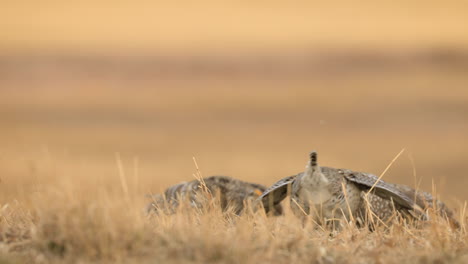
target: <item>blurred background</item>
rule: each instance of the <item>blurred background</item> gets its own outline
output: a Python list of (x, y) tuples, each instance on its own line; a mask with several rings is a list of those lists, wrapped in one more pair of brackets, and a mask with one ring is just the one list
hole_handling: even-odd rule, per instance
[(83, 189), (84, 196), (104, 190), (121, 194), (119, 175), (124, 175), (131, 192), (137, 195), (160, 191), (172, 184), (193, 179), (195, 157), (203, 176), (221, 174), (268, 185), (283, 177), (303, 171), (310, 150), (317, 150), (324, 165), (380, 174), (404, 147), (404, 152), (385, 175), (387, 181), (406, 184), (431, 191), (435, 183), (438, 192), (449, 204), (458, 205), (468, 198), (467, 187), (468, 81), (468, 2), (455, 0), (445, 1), (279, 1), (104, 1), (2, 1), (0, 10), (0, 202), (30, 199), (32, 193), (45, 193), (46, 187), (68, 185)]

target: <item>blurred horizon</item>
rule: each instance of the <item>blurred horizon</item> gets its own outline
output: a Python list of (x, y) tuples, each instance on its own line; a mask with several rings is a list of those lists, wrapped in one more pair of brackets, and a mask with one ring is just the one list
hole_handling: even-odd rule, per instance
[(407, 149), (385, 175), (384, 180), (414, 186), (422, 176), (421, 189), (431, 192), (433, 180), (443, 197), (453, 204), (467, 199), (466, 187), (468, 117), (468, 22), (466, 1), (316, 1), (169, 1), (83, 1), (72, 3), (57, 1), (3, 1), (0, 13), (0, 167), (2, 200), (30, 198), (28, 194), (41, 190), (38, 186), (57, 185), (63, 181), (84, 186), (84, 193), (102, 188), (119, 188), (115, 155), (121, 153), (125, 169), (141, 194), (159, 191), (177, 182), (191, 180), (195, 168), (191, 157), (196, 157), (204, 176), (223, 174), (267, 185), (303, 170), (309, 150), (317, 149), (322, 165), (345, 168), (380, 174), (401, 149)]
[(4, 1), (2, 5), (0, 29), (0, 50), (4, 52), (89, 53), (146, 53), (154, 51), (185, 53), (197, 52), (262, 51), (325, 49), (355, 48), (360, 49), (378, 48), (389, 49), (412, 49), (425, 48), (466, 49), (468, 42), (468, 34), (465, 27), (468, 8), (465, 1), (454, 0), (448, 1), (361, 1), (357, 2), (327, 1), (214, 1), (210, 0), (196, 1), (123, 1), (82, 1), (73, 3), (58, 1)]

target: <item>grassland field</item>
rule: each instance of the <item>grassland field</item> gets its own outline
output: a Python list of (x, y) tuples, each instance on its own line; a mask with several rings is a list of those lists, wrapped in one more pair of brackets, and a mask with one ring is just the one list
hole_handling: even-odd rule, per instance
[[(370, 2), (345, 4), (332, 1), (312, 3), (274, 1), (268, 5), (263, 2), (189, 3), (181, 9), (178, 4), (143, 2), (137, 5), (124, 1), (112, 5), (103, 0), (93, 4), (87, 1), (68, 5), (52, 1), (42, 4), (25, 1), (6, 1), (0, 12), (0, 196), (0, 263), (391, 263), (468, 263), (466, 202), (468, 198), (468, 142), (468, 56), (465, 12), (468, 6), (464, 1), (430, 2), (409, 1), (404, 4), (386, 1), (379, 5)], [(321, 164), (380, 175), (402, 149), (403, 153), (384, 175), (383, 180), (409, 185), (433, 193), (453, 208), (462, 225), (460, 230), (452, 229), (438, 217), (420, 229), (398, 223), (389, 228), (381, 227), (372, 232), (347, 224), (340, 232), (324, 231), (309, 222), (304, 224), (287, 210), (284, 216), (269, 218), (260, 213), (237, 216), (209, 207), (199, 212), (191, 210), (149, 219), (141, 212), (147, 202), (144, 194), (161, 192), (168, 186), (193, 179), (196, 172), (195, 159), (203, 176), (225, 175), (266, 185), (303, 170), (310, 150), (317, 150)]]

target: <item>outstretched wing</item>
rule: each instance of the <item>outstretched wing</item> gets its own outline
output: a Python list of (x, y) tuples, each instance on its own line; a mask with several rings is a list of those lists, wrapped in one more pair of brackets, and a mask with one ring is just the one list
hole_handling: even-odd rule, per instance
[(409, 210), (412, 214), (416, 213), (417, 217), (421, 217), (424, 219), (429, 219), (425, 211), (429, 207), (438, 210), (440, 215), (448, 219), (449, 222), (456, 228), (460, 228), (460, 224), (454, 216), (453, 212), (442, 202), (434, 198), (431, 194), (421, 191), (419, 192), (409, 186), (397, 184), (386, 183), (385, 181), (379, 180), (377, 176), (366, 173), (355, 172), (348, 170), (339, 170), (339, 174), (343, 174), (346, 179), (359, 185), (365, 190), (369, 190), (373, 187), (372, 192), (376, 195), (382, 198), (392, 200), (397, 204)]
[(410, 209), (417, 209), (414, 207), (418, 207), (413, 197), (412, 197), (407, 193), (397, 187), (396, 185), (388, 183), (378, 179), (378, 177), (372, 174), (367, 173), (355, 172), (348, 170), (340, 170), (339, 172), (344, 175), (346, 179), (359, 185), (365, 190), (369, 190), (372, 188), (373, 193), (378, 196), (385, 199), (392, 200), (397, 204), (405, 208)]
[(288, 189), (288, 185), (292, 184), (296, 178), (297, 176), (298, 175), (294, 175), (282, 179), (275, 183), (270, 187), (263, 192), (263, 194), (257, 199), (261, 200), (266, 212), (268, 213), (268, 212), (282, 201), (287, 195)]

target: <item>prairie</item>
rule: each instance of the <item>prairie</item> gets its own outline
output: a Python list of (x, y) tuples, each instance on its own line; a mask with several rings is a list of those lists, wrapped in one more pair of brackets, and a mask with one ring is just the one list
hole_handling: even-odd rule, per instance
[[(261, 261), (280, 263), (302, 262), (327, 263), (468, 263), (466, 200), (468, 144), (468, 60), (465, 6), (462, 1), (397, 3), (383, 0), (381, 5), (370, 3), (318, 3), (272, 1), (269, 6), (260, 1), (250, 4), (239, 2), (188, 4), (182, 8), (177, 4), (147, 2), (137, 5), (124, 1), (111, 5), (104, 1), (65, 5), (52, 1), (43, 4), (13, 1), (2, 4), (0, 29), (0, 263), (257, 263)], [(372, 232), (349, 225), (339, 232), (321, 229), (310, 223), (304, 225), (287, 211), (285, 216), (268, 218), (260, 213), (235, 216), (211, 207), (198, 212), (190, 210), (149, 219), (141, 212), (147, 203), (145, 194), (162, 192), (168, 186), (193, 179), (198, 167), (202, 176), (225, 175), (266, 185), (304, 170), (309, 150), (317, 150), (323, 165), (351, 169), (380, 175), (402, 149), (403, 153), (385, 173), (383, 180), (409, 185), (433, 193), (454, 209), (463, 228), (455, 231), (437, 217), (419, 230), (399, 223), (389, 228), (382, 227)]]
[[(325, 75), (277, 76), (273, 79), (264, 77), (259, 73), (233, 76), (216, 73), (178, 78), (173, 77), (121, 76), (128, 68), (107, 72), (99, 67), (97, 77), (88, 77), (68, 62), (57, 66), (41, 63), (41, 68), (33, 67), (21, 73), (29, 78), (10, 77), (2, 82), (0, 155), (2, 219), (1, 223), (3, 258), (5, 262), (193, 262), (252, 263), (264, 260), (281, 263), (294, 261), (339, 262), (439, 262), (462, 263), (467, 261), (466, 228), (466, 138), (468, 128), (466, 123), (467, 77), (462, 64), (449, 71), (436, 65), (417, 69), (374, 69), (372, 75), (347, 68)], [(427, 191), (433, 191), (455, 210), (463, 226), (462, 230), (452, 230), (441, 220), (419, 230), (397, 225), (390, 230), (371, 232), (351, 226), (334, 236), (308, 225), (303, 226), (291, 215), (269, 219), (261, 215), (225, 218), (216, 208), (205, 213), (189, 212), (147, 220), (142, 211), (147, 202), (144, 194), (160, 192), (172, 184), (193, 179), (196, 169), (194, 156), (203, 176), (222, 174), (266, 185), (303, 170), (309, 150), (319, 150), (322, 164), (380, 174), (403, 147), (405, 151), (383, 176), (385, 180), (414, 186)]]

